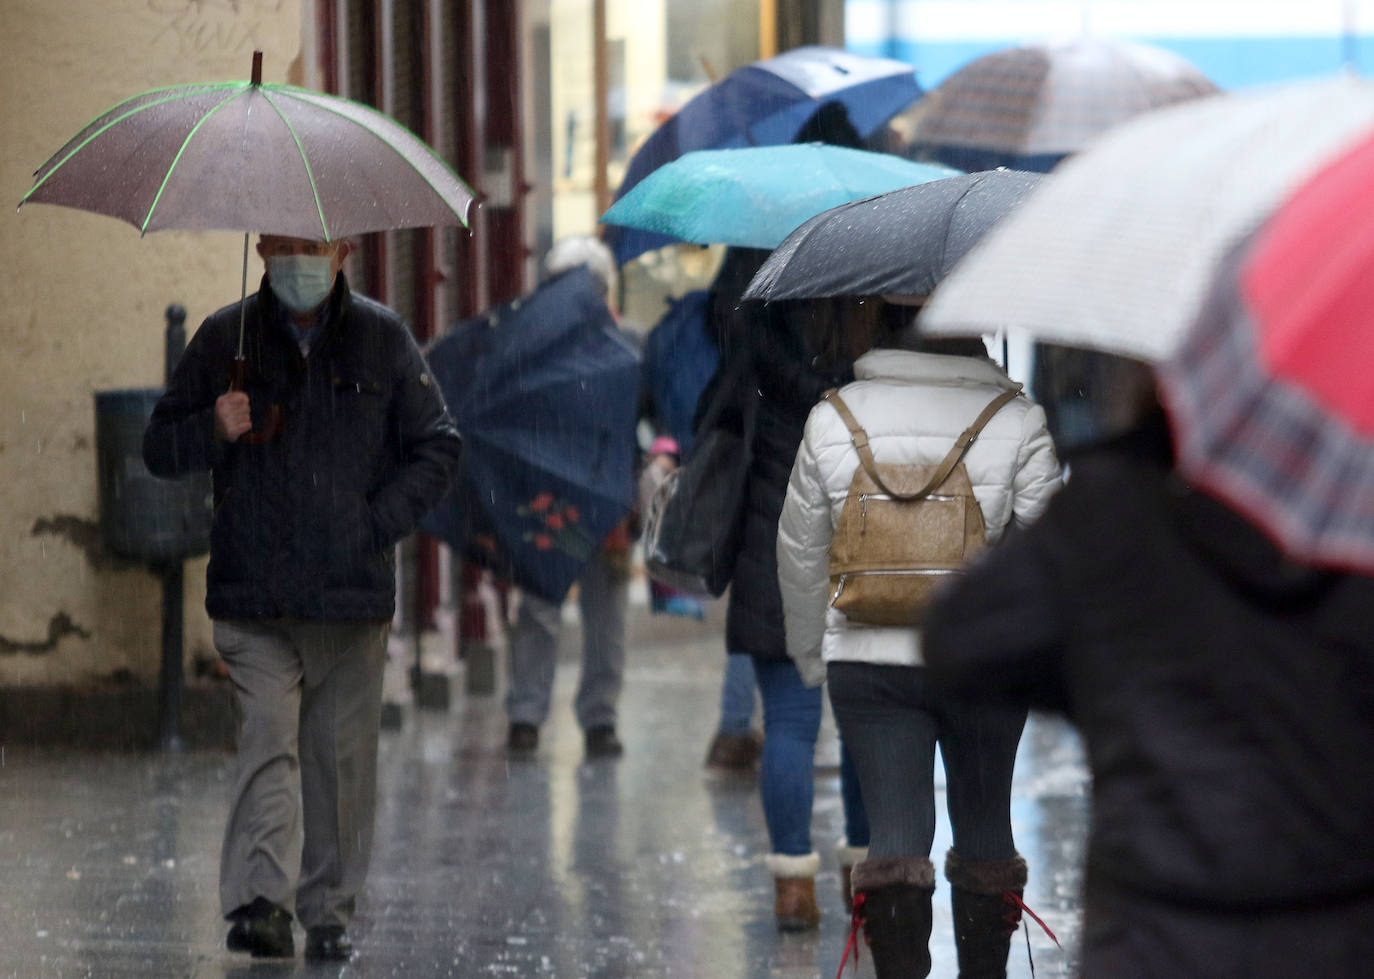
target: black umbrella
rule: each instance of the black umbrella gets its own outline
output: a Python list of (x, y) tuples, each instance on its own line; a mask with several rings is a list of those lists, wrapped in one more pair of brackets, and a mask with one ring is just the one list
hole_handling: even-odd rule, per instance
[(781, 300), (845, 296), (897, 296), (923, 299), (994, 223), (1023, 200), (1042, 178), (1036, 174), (998, 170), (951, 177), (893, 191), (821, 212), (791, 233), (766, 260), (744, 294), (745, 299)]

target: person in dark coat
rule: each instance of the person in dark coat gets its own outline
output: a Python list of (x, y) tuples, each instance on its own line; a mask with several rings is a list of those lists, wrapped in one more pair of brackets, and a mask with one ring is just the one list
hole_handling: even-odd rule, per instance
[[(728, 772), (752, 772), (761, 755), (764, 735), (754, 728), (757, 684), (752, 658), (748, 653), (727, 646), (726, 664), (722, 677), (719, 723), (706, 755), (706, 767)], [(724, 343), (731, 343), (736, 357), (746, 352), (732, 322), (739, 311), (740, 298), (768, 254), (765, 250), (729, 248), (706, 296), (705, 330), (718, 351)], [(720, 383), (724, 371), (719, 367), (698, 401), (697, 422), (710, 401), (715, 385)]]
[[(815, 748), (822, 714), (822, 691), (806, 686), (787, 652), (776, 560), (777, 527), (790, 474), (809, 412), (826, 390), (852, 380), (852, 357), (840, 351), (827, 303), (802, 301), (718, 307), (714, 318), (723, 359), (716, 378), (728, 376), (739, 359), (749, 360), (751, 381), (740, 396), (758, 400), (740, 541), (727, 605), (726, 648), (733, 657), (743, 653), (751, 659), (763, 705), (764, 741), (760, 767), (760, 791), (772, 849), (766, 861), (775, 881), (775, 916), (781, 930), (816, 928), (821, 917), (813, 886), (821, 862), (811, 840)], [(869, 831), (852, 762), (842, 751), (841, 776), (847, 838), (837, 848), (843, 875), (865, 855)], [(765, 250), (729, 249), (717, 282), (748, 281), (767, 256)], [(708, 385), (701, 404), (710, 404), (714, 385)]]
[(1191, 975), (1233, 979), (1369, 975), (1374, 965), (1374, 710), (1374, 578), (1304, 567), (1285, 557), (1256, 526), (1175, 474), (1167, 419), (1149, 397), (1145, 420), (1126, 433), (1070, 456), (1071, 478), (1038, 523), (991, 552), (936, 606), (926, 630), (926, 658), (932, 678), (953, 692), (1005, 698), (1065, 714), (1081, 728), (1093, 776), (1093, 818), (1087, 858), (1082, 974), (1088, 977), (1174, 979)]
[[(151, 473), (167, 478), (210, 468), (215, 502), (205, 607), (214, 621), (214, 640), (235, 687), (240, 716), (237, 769), (220, 868), (220, 905), (231, 922), (227, 947), (257, 956), (293, 955), (292, 908), (305, 928), (307, 959), (348, 959), (352, 949), (346, 930), (366, 874), (374, 820), (382, 675), (395, 591), (394, 547), (443, 496), (458, 458), (461, 441), (415, 341), (394, 311), (350, 292), (341, 268), (349, 245), (264, 235), (257, 248), (268, 270), (257, 293), (208, 317), (193, 337), (146, 429), (142, 453)], [(228, 391), (232, 366), (242, 348), (248, 375), (243, 389)]]

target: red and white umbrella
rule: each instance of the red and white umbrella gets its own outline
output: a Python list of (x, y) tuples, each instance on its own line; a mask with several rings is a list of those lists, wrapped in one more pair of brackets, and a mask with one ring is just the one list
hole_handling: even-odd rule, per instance
[(1158, 365), (1161, 396), (1171, 419), (1179, 468), (1192, 482), (1216, 495), (1267, 532), (1286, 553), (1306, 563), (1374, 574), (1374, 220), (1374, 137), (1373, 133), (1302, 185), (1253, 236), (1223, 261), (1202, 312), (1174, 355)]

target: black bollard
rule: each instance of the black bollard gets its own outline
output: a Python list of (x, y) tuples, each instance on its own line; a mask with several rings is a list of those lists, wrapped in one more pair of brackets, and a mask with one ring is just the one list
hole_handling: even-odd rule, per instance
[[(171, 557), (158, 567), (162, 581), (162, 649), (159, 696), (160, 731), (160, 747), (166, 752), (181, 752), (185, 747), (181, 732), (182, 695), (184, 686), (184, 565), (182, 557)], [(186, 309), (178, 303), (166, 308), (165, 365), (165, 384), (169, 385), (176, 366), (184, 351), (186, 343), (185, 321)]]
[(186, 343), (185, 321), (187, 313), (184, 307), (178, 304), (172, 304), (165, 309), (165, 316), (167, 324), (165, 336), (164, 385), (169, 385), (175, 369), (185, 349)]
[(160, 678), (160, 747), (166, 752), (181, 752), (185, 745), (180, 733), (182, 698), (184, 683), (183, 644), (184, 622), (183, 598), (184, 592), (184, 573), (182, 561), (170, 560), (160, 567), (162, 583), (162, 658)]

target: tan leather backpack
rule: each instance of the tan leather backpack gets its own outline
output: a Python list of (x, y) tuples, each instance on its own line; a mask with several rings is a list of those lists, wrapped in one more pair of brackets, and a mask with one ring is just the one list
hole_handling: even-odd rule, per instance
[(866, 432), (834, 388), (823, 395), (845, 421), (861, 463), (856, 470), (834, 532), (829, 556), (830, 605), (854, 621), (887, 626), (918, 626), (937, 589), (962, 570), (967, 561), (985, 545), (986, 524), (961, 457), (992, 417), (1020, 393), (1020, 385), (997, 396), (959, 437), (940, 464), (880, 464), (874, 458)]

